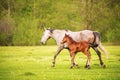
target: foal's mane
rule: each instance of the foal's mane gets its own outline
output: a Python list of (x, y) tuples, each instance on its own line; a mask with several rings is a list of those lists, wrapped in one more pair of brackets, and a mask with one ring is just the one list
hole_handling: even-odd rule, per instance
[(68, 34), (67, 36), (69, 39), (71, 43), (75, 42)]

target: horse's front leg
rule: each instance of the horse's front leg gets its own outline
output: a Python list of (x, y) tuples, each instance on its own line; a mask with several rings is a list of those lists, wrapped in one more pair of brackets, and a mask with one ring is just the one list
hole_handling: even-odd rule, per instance
[(56, 58), (61, 51), (61, 49), (62, 51), (64, 47), (62, 46), (58, 46), (58, 48), (55, 54), (54, 53), (54, 58), (52, 63), (52, 67), (56, 66), (55, 65)]

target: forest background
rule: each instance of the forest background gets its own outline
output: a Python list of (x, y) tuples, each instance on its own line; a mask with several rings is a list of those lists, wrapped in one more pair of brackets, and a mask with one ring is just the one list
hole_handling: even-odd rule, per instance
[[(44, 27), (49, 28), (49, 27), (55, 29), (68, 29), (74, 31), (80, 31), (85, 29), (98, 31), (102, 34), (101, 35), (102, 42), (106, 43), (119, 44), (120, 44), (120, 0), (0, 0), (0, 45), (3, 46), (7, 45), (22, 46), (40, 45), (40, 41), (43, 31), (43, 29)], [(48, 44), (55, 44), (54, 40), (50, 40), (50, 43)]]

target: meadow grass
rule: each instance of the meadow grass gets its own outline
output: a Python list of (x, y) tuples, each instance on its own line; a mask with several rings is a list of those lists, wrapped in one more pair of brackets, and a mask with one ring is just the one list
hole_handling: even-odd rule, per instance
[(120, 46), (105, 46), (109, 53), (109, 57), (107, 60), (104, 54), (102, 52), (102, 58), (107, 67), (104, 69), (100, 66), (98, 57), (95, 52), (91, 49), (91, 69), (88, 69), (90, 70), (84, 68), (86, 61), (86, 57), (84, 54), (80, 53), (77, 54), (76, 57), (75, 61), (80, 65), (80, 68), (73, 67), (75, 68), (71, 69), (70, 68), (70, 59), (69, 52), (65, 49), (59, 54), (56, 60), (56, 66), (53, 68), (51, 65), (54, 53), (56, 52), (57, 48), (57, 46), (10, 46), (6, 47), (0, 47), (0, 80), (119, 80), (120, 78)]

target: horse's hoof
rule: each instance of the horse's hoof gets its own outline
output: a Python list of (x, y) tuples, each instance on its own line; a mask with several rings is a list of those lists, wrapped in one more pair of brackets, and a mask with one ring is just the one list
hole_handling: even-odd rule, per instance
[(52, 62), (52, 66), (50, 67), (55, 67), (55, 62)]
[(52, 63), (51, 67), (55, 67), (54, 63), (53, 65)]
[(55, 65), (50, 66), (53, 67), (55, 67)]
[(80, 65), (76, 64), (74, 65), (78, 66)]
[(106, 65), (104, 64), (101, 66), (104, 68), (106, 68)]
[(77, 66), (77, 68), (80, 68), (80, 66)]

